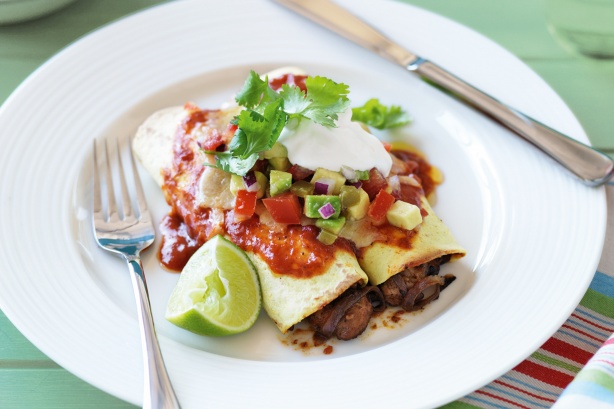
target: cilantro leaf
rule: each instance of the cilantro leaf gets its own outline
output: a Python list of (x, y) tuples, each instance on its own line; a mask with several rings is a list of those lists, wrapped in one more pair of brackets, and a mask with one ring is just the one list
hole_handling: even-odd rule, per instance
[(311, 103), (311, 101), (306, 97), (306, 93), (298, 87), (287, 85), (289, 84), (284, 84), (280, 92), (280, 96), (284, 101), (284, 109), (289, 115), (294, 116), (299, 115), (306, 110)]
[(284, 109), (291, 116), (303, 116), (319, 124), (330, 127), (336, 127), (335, 121), (338, 119), (338, 114), (344, 112), (349, 106), (350, 102), (346, 95), (349, 93), (349, 87), (344, 84), (335, 82), (327, 78), (318, 76), (316, 77), (307, 77), (305, 82), (307, 90), (306, 94), (297, 87), (292, 87), (288, 85), (283, 85), (279, 95), (284, 101)]
[(283, 100), (279, 99), (266, 105), (262, 114), (252, 110), (244, 110), (240, 112), (237, 121), (238, 128), (229, 146), (229, 151), (233, 154), (242, 158), (250, 156), (251, 154), (260, 152), (271, 148), (278, 138), (287, 119), (287, 115), (283, 108)]
[(331, 127), (336, 127), (335, 122), (338, 118), (338, 114), (343, 112), (350, 106), (350, 101), (347, 96), (349, 92), (349, 86), (342, 83), (337, 83), (325, 77), (315, 76), (317, 77), (309, 77), (305, 80), (308, 98), (312, 102), (302, 114), (304, 116), (319, 124)]
[[(216, 155), (216, 163), (215, 167), (224, 171), (238, 175), (243, 176), (248, 173), (250, 169), (254, 166), (259, 157), (258, 153), (253, 154), (244, 159), (234, 156), (229, 152), (206, 151), (206, 153)], [(205, 164), (209, 166), (215, 166), (213, 165)]]
[(260, 77), (255, 71), (251, 70), (248, 77), (244, 83), (243, 88), (236, 94), (235, 99), (238, 104), (247, 108), (252, 109), (278, 97), (277, 93), (271, 89), (268, 82), (268, 77), (262, 80)]
[(238, 128), (233, 137), (226, 152), (206, 152), (216, 156), (216, 163), (217, 167), (228, 172), (243, 176), (250, 170), (258, 158), (259, 152), (270, 149), (277, 140), (287, 120), (287, 115), (283, 109), (283, 99), (278, 99), (265, 105), (263, 114), (252, 110), (242, 110), (235, 120)]
[(380, 103), (379, 99), (370, 99), (361, 107), (352, 108), (352, 120), (362, 122), (375, 128), (382, 130), (401, 126), (409, 123), (411, 120), (410, 116), (398, 106), (386, 106)]

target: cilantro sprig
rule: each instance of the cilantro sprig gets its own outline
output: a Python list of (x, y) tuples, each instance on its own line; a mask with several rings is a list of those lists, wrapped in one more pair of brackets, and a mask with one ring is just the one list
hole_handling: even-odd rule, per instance
[(282, 86), (282, 89), (279, 95), (284, 101), (285, 110), (291, 117), (301, 116), (309, 119), (316, 123), (330, 127), (336, 127), (335, 122), (338, 118), (338, 114), (343, 112), (349, 107), (350, 101), (347, 96), (349, 89), (348, 85), (336, 82), (324, 77), (317, 76), (315, 77), (307, 77), (305, 83), (307, 91), (306, 93), (297, 87), (292, 87), (286, 84)]
[(325, 77), (307, 77), (305, 83), (307, 92), (302, 91), (299, 87), (284, 84), (279, 92), (272, 89), (266, 77), (262, 79), (256, 72), (251, 71), (242, 88), (235, 97), (236, 102), (245, 108), (233, 121), (238, 127), (226, 152), (206, 151), (216, 156), (216, 167), (237, 175), (244, 176), (254, 165), (258, 159), (260, 152), (270, 149), (279, 137), (287, 121), (292, 118), (307, 119), (327, 127), (336, 127), (335, 122), (338, 118), (338, 114), (348, 109), (350, 102), (348, 98), (349, 89), (347, 85), (335, 82)]
[(253, 109), (257, 107), (263, 107), (273, 100), (278, 99), (278, 93), (271, 88), (268, 82), (268, 78), (262, 79), (253, 69), (249, 74), (247, 79), (246, 79), (242, 88), (235, 96), (235, 101), (240, 105), (248, 109)]
[(399, 106), (386, 106), (380, 103), (379, 99), (370, 99), (361, 107), (352, 108), (352, 120), (362, 122), (368, 125), (381, 130), (398, 127), (409, 123), (411, 120), (410, 116)]
[(259, 157), (259, 153), (271, 148), (279, 136), (287, 120), (287, 115), (283, 110), (283, 101), (278, 99), (265, 107), (262, 114), (254, 110), (248, 109), (241, 111), (235, 120), (238, 127), (229, 145), (228, 150), (224, 152), (208, 151), (207, 153), (216, 155), (216, 166), (224, 171), (243, 176), (253, 167)]

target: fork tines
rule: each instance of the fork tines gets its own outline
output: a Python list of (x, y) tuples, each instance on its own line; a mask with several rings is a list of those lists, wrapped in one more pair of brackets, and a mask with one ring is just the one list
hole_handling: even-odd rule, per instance
[[(102, 218), (107, 221), (134, 220), (149, 218), (149, 214), (142, 185), (139, 177), (130, 142), (130, 138), (118, 138), (114, 141), (107, 139), (104, 140), (104, 149), (99, 151), (96, 139), (93, 145), (94, 152), (93, 181), (94, 215)], [(123, 157), (127, 156), (130, 163), (128, 170), (133, 175), (133, 189), (129, 189), (126, 176)], [(137, 193), (135, 198), (131, 198), (130, 191)], [(102, 190), (106, 190), (106, 201), (104, 195)], [(115, 198), (119, 196), (121, 199), (120, 203)], [(114, 180), (119, 182), (119, 189)], [(123, 144), (128, 146), (122, 149)], [(117, 209), (121, 206), (121, 212)]]

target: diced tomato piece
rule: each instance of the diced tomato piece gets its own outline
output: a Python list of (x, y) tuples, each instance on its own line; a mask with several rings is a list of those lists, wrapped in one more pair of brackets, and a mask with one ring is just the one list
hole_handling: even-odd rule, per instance
[(380, 190), (376, 196), (374, 201), (372, 201), (367, 212), (368, 216), (377, 221), (383, 220), (391, 206), (394, 204), (395, 200), (394, 196), (384, 190)]
[(239, 220), (246, 220), (252, 217), (255, 211), (256, 204), (257, 200), (257, 192), (250, 192), (246, 190), (238, 190), (237, 195), (235, 201), (234, 211), (235, 217)]
[(299, 87), (302, 91), (306, 92), (306, 86), (305, 81), (308, 76), (302, 75), (296, 75), (289, 73), (280, 77), (269, 79), (269, 84), (273, 90), (278, 91), (284, 84), (293, 85)]
[(234, 134), (238, 128), (238, 126), (237, 124), (229, 123), (226, 129), (226, 133), (230, 135), (234, 135)]
[(205, 136), (203, 142), (199, 144), (201, 148), (207, 151), (215, 151), (219, 147), (225, 143), (225, 141), (221, 134), (215, 129), (211, 129)]
[(302, 212), (301, 206), (299, 202), (298, 197), (290, 193), (287, 193), (274, 197), (262, 199), (263, 203), (275, 222), (289, 224), (300, 224)]
[(382, 143), (384, 147), (387, 152), (390, 152), (392, 148), (392, 145), (391, 144), (387, 142), (381, 141), (381, 143)]
[(292, 174), (292, 177), (294, 181), (303, 180), (312, 175), (315, 173), (314, 171), (300, 166), (295, 164), (290, 167), (287, 171), (287, 172)]
[(373, 201), (378, 193), (383, 189), (387, 187), (387, 182), (385, 178), (376, 168), (372, 168), (369, 173), (369, 179), (365, 181), (362, 181), (362, 187), (369, 196), (370, 201)]

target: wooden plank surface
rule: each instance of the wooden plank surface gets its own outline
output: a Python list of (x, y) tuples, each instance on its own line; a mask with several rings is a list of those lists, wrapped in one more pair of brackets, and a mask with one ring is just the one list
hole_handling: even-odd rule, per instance
[[(402, 0), (448, 17), (481, 33), (499, 44), (523, 60), (549, 83), (567, 103), (580, 120), (594, 145), (609, 152), (614, 152), (614, 136), (611, 131), (613, 118), (611, 111), (614, 106), (614, 62), (592, 61), (572, 56), (564, 52), (547, 32), (543, 1), (523, 0), (512, 2), (497, 2), (489, 0)], [(48, 409), (71, 408), (134, 408), (132, 406), (95, 388), (64, 370), (34, 347), (0, 311), (0, 408)], [(0, 27), (0, 103), (6, 100), (14, 89), (33, 71), (60, 50), (82, 36), (111, 21), (144, 8), (166, 2), (162, 0), (81, 0), (52, 15), (31, 22)]]
[(10, 322), (0, 310), (0, 408), (5, 409), (80, 409), (92, 408), (127, 409), (135, 407), (92, 386), (70, 373), (51, 360), (28, 341)]
[(140, 10), (166, 2), (167, 0), (80, 0), (50, 15), (31, 21), (15, 24), (0, 26), (0, 103), (2, 103), (19, 84), (38, 67), (59, 51), (81, 37), (111, 22)]

